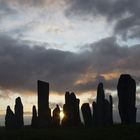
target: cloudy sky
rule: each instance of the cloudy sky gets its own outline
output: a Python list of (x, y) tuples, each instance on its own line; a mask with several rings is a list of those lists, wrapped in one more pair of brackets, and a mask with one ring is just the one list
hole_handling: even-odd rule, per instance
[[(27, 116), (31, 115), (31, 111), (32, 105), (37, 104), (36, 83), (37, 79), (48, 81), (50, 84), (50, 105), (52, 109), (58, 102), (61, 106), (64, 102), (64, 95), (65, 91), (74, 91), (81, 100), (81, 104), (84, 102), (91, 102), (95, 99), (97, 86), (99, 82), (103, 82), (105, 87), (106, 95), (112, 94), (114, 99), (114, 115), (117, 119), (117, 99), (116, 88), (119, 77), (121, 73), (129, 73), (136, 80), (137, 86), (137, 107), (139, 112), (140, 102), (140, 88), (139, 86), (140, 78), (140, 11), (140, 0), (0, 0), (0, 114), (4, 116), (6, 107), (9, 104), (13, 110), (16, 96), (21, 96), (24, 106), (25, 115)], [(140, 121), (140, 115), (136, 118)]]

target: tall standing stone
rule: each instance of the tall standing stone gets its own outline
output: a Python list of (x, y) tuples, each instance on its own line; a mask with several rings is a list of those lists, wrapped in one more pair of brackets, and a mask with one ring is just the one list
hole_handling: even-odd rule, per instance
[(49, 83), (42, 81), (38, 80), (38, 113), (39, 123), (39, 127), (47, 127), (51, 125), (51, 109), (49, 107)]
[(113, 100), (112, 102), (112, 96), (109, 96), (110, 101), (109, 99), (109, 101), (106, 99), (105, 98), (104, 88), (102, 83), (99, 83), (97, 90), (97, 95), (96, 102), (93, 102), (92, 106), (93, 108), (93, 124), (94, 126), (98, 125), (96, 126), (108, 125), (113, 123), (112, 104)]
[(110, 106), (111, 108), (110, 103), (106, 98), (104, 101), (104, 114), (105, 112), (104, 117), (104, 123), (102, 124), (106, 125), (110, 125), (111, 123), (111, 110)]
[(33, 106), (32, 110), (32, 114), (31, 127), (36, 128), (38, 127), (38, 118), (37, 113), (36, 106)]
[(104, 125), (105, 123), (105, 97), (103, 85), (102, 83), (99, 83), (97, 90), (96, 106), (96, 121), (97, 125)]
[(117, 87), (119, 102), (118, 106), (119, 112), (121, 118), (121, 122), (124, 124), (127, 124), (136, 123), (136, 110), (137, 110), (135, 106), (136, 102), (136, 85), (135, 81), (130, 75), (126, 74), (122, 74), (119, 79)]
[(84, 103), (81, 108), (81, 109), (83, 116), (84, 122), (86, 127), (91, 127), (92, 125), (92, 117), (91, 110), (89, 104), (90, 103)]
[(110, 124), (113, 124), (113, 99), (111, 95), (109, 96), (110, 108)]
[(17, 98), (16, 99), (15, 108), (15, 112), (16, 126), (18, 128), (22, 128), (24, 126), (23, 113), (23, 106), (21, 100), (21, 98), (19, 97)]
[(56, 107), (53, 111), (53, 119), (52, 117), (53, 121), (53, 125), (56, 127), (59, 127), (60, 125), (60, 110), (59, 105), (56, 105)]
[(72, 105), (73, 119), (73, 126), (79, 126), (81, 123), (80, 115), (79, 108), (80, 101), (77, 97), (76, 99), (76, 95), (72, 92), (70, 95), (71, 101), (72, 101)]
[(93, 126), (96, 126), (97, 124), (97, 112), (96, 114), (97, 110), (97, 106), (96, 102), (93, 102), (92, 105), (93, 117)]
[(63, 107), (63, 111), (65, 115), (63, 119), (62, 120), (62, 126), (79, 126), (81, 123), (79, 108), (80, 100), (76, 98), (75, 94), (73, 93), (66, 92), (65, 97), (65, 103)]
[(7, 106), (6, 114), (5, 119), (5, 128), (10, 129), (15, 128), (16, 125), (15, 120), (15, 115), (11, 109), (10, 106)]

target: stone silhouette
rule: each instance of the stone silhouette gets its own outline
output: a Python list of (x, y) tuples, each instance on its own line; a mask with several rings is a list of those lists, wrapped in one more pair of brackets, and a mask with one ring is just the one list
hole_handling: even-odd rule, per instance
[(93, 108), (93, 125), (102, 125), (111, 124), (113, 123), (112, 112), (112, 96), (110, 96), (110, 103), (109, 101), (105, 99), (105, 95), (103, 85), (102, 83), (99, 83), (97, 90), (97, 95), (96, 102), (93, 102), (92, 106)]
[(52, 117), (53, 121), (53, 126), (58, 127), (60, 126), (60, 110), (59, 105), (56, 105), (56, 107), (53, 111), (53, 119)]
[(89, 104), (90, 103), (84, 103), (81, 108), (82, 113), (85, 125), (85, 127), (91, 127), (92, 125), (92, 117), (91, 110)]
[(99, 83), (97, 90), (96, 106), (96, 117), (97, 115), (96, 120), (97, 125), (103, 125), (105, 122), (105, 96), (104, 92), (103, 85), (102, 83)]
[(17, 99), (16, 97), (15, 110), (15, 118), (16, 124), (16, 128), (22, 128), (24, 126), (23, 115), (23, 105), (22, 104), (21, 99), (19, 96)]
[[(34, 128), (47, 128), (51, 126), (55, 127), (59, 127), (60, 125), (60, 120), (62, 126), (70, 127), (74, 127), (81, 126), (80, 110), (79, 109), (80, 100), (78, 99), (74, 93), (66, 92), (65, 97), (65, 103), (63, 106), (63, 110), (64, 116), (62, 120), (62, 122), (60, 119), (60, 109), (59, 105), (56, 105), (56, 106), (52, 113), (52, 118), (51, 115), (51, 110), (49, 107), (49, 83), (42, 81), (38, 80), (37, 85), (38, 83), (38, 114), (35, 106), (33, 106), (32, 110), (32, 114), (31, 127)], [(85, 127), (98, 126), (113, 124), (113, 100), (111, 95), (109, 96), (109, 100), (105, 99), (105, 95), (104, 88), (102, 83), (99, 83), (97, 90), (97, 92), (96, 103), (95, 100), (92, 104), (92, 106), (93, 116), (91, 110), (89, 103), (84, 103), (81, 108), (82, 113), (84, 121)], [(136, 85), (135, 81), (130, 75), (126, 74), (122, 74), (119, 79), (117, 87), (119, 101), (118, 106), (119, 112), (121, 119), (122, 124), (131, 124), (136, 123), (136, 111), (137, 113), (136, 104)], [(10, 106), (7, 106), (6, 114), (5, 119), (5, 126), (7, 129), (12, 128), (10, 129), (17, 128), (21, 128), (24, 126), (23, 113), (23, 107), (22, 102), (20, 97), (18, 97), (15, 101), (15, 113), (11, 110)]]
[(6, 114), (5, 119), (5, 128), (10, 129), (15, 128), (15, 124), (16, 126), (15, 121), (15, 115), (11, 109), (10, 106), (7, 106)]
[(96, 109), (97, 111), (96, 106), (97, 106), (95, 101), (94, 103), (93, 101), (92, 105), (93, 117), (92, 122), (93, 120), (93, 126), (96, 126), (97, 125), (97, 121), (95, 120), (97, 120), (97, 116), (95, 115), (97, 115), (96, 111), (97, 113)]
[(104, 120), (103, 124), (107, 125), (112, 124), (112, 117), (111, 119), (112, 113), (111, 115), (112, 111), (110, 102), (106, 99), (104, 101), (104, 114), (105, 112), (104, 116)]
[(110, 108), (110, 122), (109, 120), (110, 124), (113, 124), (113, 99), (111, 95), (109, 96)]
[(49, 83), (42, 81), (38, 80), (38, 115), (39, 127), (49, 127), (51, 124), (52, 123), (51, 118), (51, 109), (49, 107)]
[(119, 79), (117, 87), (119, 102), (118, 106), (119, 112), (121, 119), (122, 124), (127, 124), (136, 123), (136, 110), (137, 110), (135, 106), (136, 98), (136, 85), (135, 81), (131, 76), (126, 74), (122, 74)]
[(63, 111), (65, 115), (62, 121), (62, 126), (78, 126), (82, 123), (81, 122), (80, 116), (79, 109), (80, 100), (76, 98), (75, 94), (73, 93), (66, 92), (65, 97), (65, 103), (63, 107)]
[(35, 106), (33, 106), (32, 110), (32, 114), (31, 127), (36, 128), (38, 128), (38, 120), (37, 111)]

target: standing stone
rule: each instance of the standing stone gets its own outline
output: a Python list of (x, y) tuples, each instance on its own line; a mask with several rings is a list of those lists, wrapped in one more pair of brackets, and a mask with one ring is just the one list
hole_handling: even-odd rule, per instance
[(136, 110), (137, 110), (135, 106), (136, 102), (136, 85), (135, 81), (130, 75), (126, 74), (122, 74), (119, 79), (117, 87), (119, 102), (118, 106), (119, 112), (121, 119), (122, 124), (129, 124), (136, 123)]
[(66, 127), (70, 125), (69, 120), (69, 113), (68, 108), (66, 104), (64, 104), (63, 107), (63, 111), (65, 115), (64, 116), (62, 120), (61, 125)]
[(63, 111), (65, 115), (63, 119), (62, 120), (62, 126), (78, 126), (82, 123), (81, 122), (80, 116), (79, 109), (80, 100), (76, 98), (75, 94), (73, 93), (66, 92), (65, 97), (65, 103), (63, 107)]
[(79, 108), (80, 100), (76, 98), (76, 95), (72, 92), (70, 95), (70, 97), (72, 101), (72, 105), (73, 119), (73, 126), (79, 126), (81, 123), (80, 115)]
[(36, 106), (33, 106), (32, 110), (32, 114), (31, 127), (36, 128), (38, 128), (38, 118), (37, 113)]
[(97, 125), (104, 125), (105, 123), (105, 97), (103, 85), (102, 83), (99, 83), (97, 90), (97, 94), (96, 105), (97, 103), (96, 108), (96, 121)]
[(99, 83), (97, 90), (97, 95), (96, 102), (93, 102), (92, 106), (93, 108), (93, 124), (94, 126), (98, 125), (96, 126), (108, 125), (113, 123), (112, 104), (112, 96), (109, 97), (110, 100), (108, 101), (109, 100), (105, 99), (105, 95), (103, 85), (102, 83)]
[(104, 114), (105, 112), (104, 117), (104, 124), (107, 125), (111, 124), (111, 112), (110, 103), (106, 98), (104, 101)]
[(89, 104), (90, 103), (84, 103), (81, 108), (81, 110), (82, 112), (85, 125), (85, 127), (91, 127), (92, 125), (92, 117), (91, 110)]
[(39, 123), (39, 127), (49, 127), (51, 124), (51, 109), (49, 107), (49, 83), (42, 81), (38, 80), (38, 113)]
[(17, 98), (16, 99), (15, 108), (15, 112), (16, 126), (18, 128), (22, 128), (24, 126), (23, 115), (23, 104), (22, 106), (21, 98), (19, 97)]
[(111, 95), (109, 96), (110, 108), (110, 124), (113, 124), (113, 99)]
[(97, 124), (97, 116), (95, 115), (97, 115), (96, 111), (97, 113), (97, 108), (96, 110), (97, 106), (96, 102), (93, 102), (92, 106), (93, 112), (93, 126), (96, 126)]
[(5, 126), (8, 130), (9, 129), (15, 128), (15, 124), (16, 126), (15, 121), (15, 116), (13, 112), (10, 107), (11, 106), (7, 106), (6, 114), (5, 119)]
[(55, 109), (53, 111), (53, 124), (55, 127), (59, 127), (60, 125), (60, 109), (58, 104)]

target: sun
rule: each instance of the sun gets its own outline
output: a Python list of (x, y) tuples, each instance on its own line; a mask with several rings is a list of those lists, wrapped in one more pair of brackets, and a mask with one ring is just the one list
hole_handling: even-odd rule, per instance
[(60, 115), (61, 121), (64, 117), (64, 114), (62, 110), (60, 113)]

